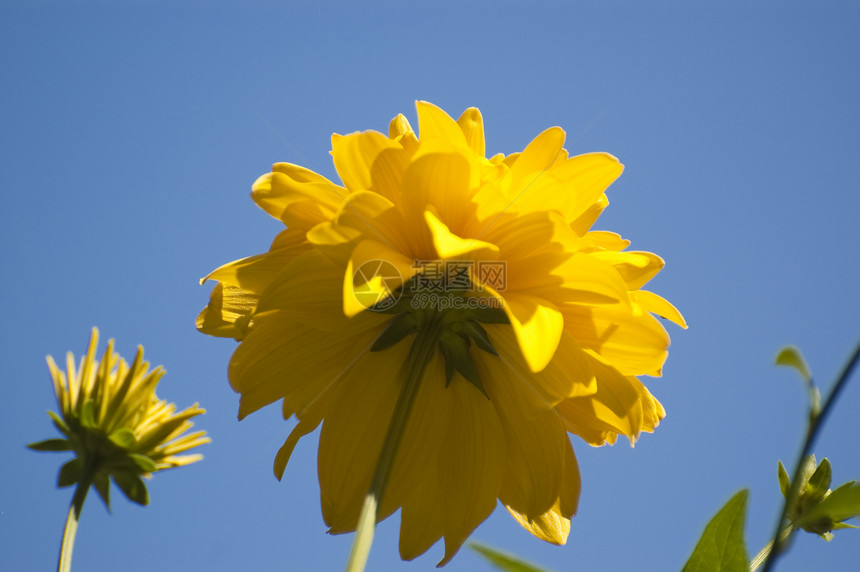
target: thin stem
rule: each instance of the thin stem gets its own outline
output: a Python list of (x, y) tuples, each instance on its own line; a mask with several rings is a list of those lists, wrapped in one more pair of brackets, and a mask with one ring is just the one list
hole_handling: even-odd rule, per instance
[[(756, 571), (770, 554), (773, 546), (773, 540), (771, 540), (761, 550), (750, 563), (750, 572), (756, 572)], [(793, 533), (794, 529), (792, 525), (788, 525), (782, 530), (781, 537), (782, 538), (781, 542), (785, 542), (792, 533)]]
[(382, 500), (398, 449), (407, 424), (426, 368), (435, 354), (441, 329), (441, 315), (434, 312), (430, 314), (418, 332), (407, 359), (404, 384), (401, 388), (386, 434), (368, 493), (365, 497), (359, 518), (355, 537), (347, 565), (346, 572), (360, 572), (364, 570), (372, 543), (375, 526)]
[(60, 551), (58, 565), (58, 572), (70, 572), (73, 551), (79, 520), (83, 505), (92, 482), (89, 467), (86, 465), (74, 493), (65, 525)]
[(784, 502), (771, 543), (772, 548), (764, 564), (763, 572), (770, 572), (776, 560), (780, 556), (783, 549), (785, 540), (781, 535), (790, 508), (794, 503), (800, 491), (800, 483), (804, 460), (811, 450), (816, 438), (839, 394), (845, 386), (860, 358), (860, 344), (858, 344), (851, 357), (845, 365), (830, 393), (825, 401), (820, 413), (811, 420), (804, 443), (797, 461), (789, 490)]

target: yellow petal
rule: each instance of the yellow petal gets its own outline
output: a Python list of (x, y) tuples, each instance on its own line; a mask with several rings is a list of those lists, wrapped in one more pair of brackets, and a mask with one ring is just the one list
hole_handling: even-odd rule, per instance
[(352, 320), (343, 314), (342, 306), (336, 302), (342, 295), (343, 267), (334, 263), (318, 251), (308, 251), (295, 259), (265, 293), (260, 299), (256, 309), (257, 314), (273, 311), (280, 311), (287, 319), (300, 322), (315, 329), (341, 334), (349, 332), (359, 333), (364, 326), (374, 322)]
[(512, 400), (511, 395), (498, 393), (501, 384), (487, 384), (486, 388), (492, 399), (504, 429), (506, 457), (505, 479), (499, 497), (503, 504), (528, 517), (536, 518), (551, 509), (559, 496), (564, 467), (565, 445), (568, 440), (566, 431), (560, 419), (553, 409), (530, 413), (523, 410), (522, 404)]
[(555, 356), (541, 372), (532, 372), (522, 355), (514, 334), (509, 326), (486, 324), (484, 328), (499, 355), (495, 356), (484, 352), (473, 352), (473, 357), (482, 373), (486, 389), (495, 393), (503, 392), (513, 402), (520, 403), (525, 411), (550, 409), (559, 402), (570, 397), (591, 395), (597, 391), (596, 380), (590, 366), (590, 359), (574, 339), (568, 333), (563, 333)]
[(387, 198), (395, 204), (399, 202), (401, 180), (411, 154), (397, 142), (375, 131), (367, 131), (344, 136), (336, 135), (332, 136), (332, 154), (335, 166), (342, 181), (351, 192), (371, 190)]
[(523, 356), (532, 372), (538, 372), (544, 369), (553, 357), (559, 344), (564, 326), (564, 319), (558, 309), (552, 304), (543, 299), (525, 294), (510, 292), (504, 296), (505, 311), (511, 323)]
[(594, 358), (591, 365), (597, 377), (598, 383), (597, 393), (586, 398), (573, 398), (560, 403), (555, 407), (564, 420), (568, 430), (580, 436), (591, 444), (598, 445), (616, 440), (614, 434), (623, 434), (629, 437), (631, 444), (635, 442), (643, 428), (643, 402), (640, 382), (633, 377), (626, 377), (617, 370)]
[(314, 431), (321, 421), (320, 419), (314, 419), (312, 420), (300, 420), (291, 432), (283, 445), (278, 451), (275, 458), (273, 470), (277, 479), (281, 480), (289, 460), (294, 449), (300, 438)]
[(642, 307), (645, 311), (653, 313), (661, 317), (671, 321), (687, 330), (687, 325), (681, 313), (667, 300), (656, 294), (649, 291), (639, 290), (631, 293), (634, 301)]
[(565, 329), (569, 332), (586, 348), (597, 352), (604, 361), (611, 364), (625, 375), (643, 375), (660, 376), (663, 364), (668, 354), (669, 336), (658, 320), (646, 312), (632, 310), (621, 304), (614, 305), (586, 306), (571, 305), (562, 307), (561, 311), (564, 316)]
[[(354, 531), (364, 497), (368, 491), (403, 378), (402, 368), (409, 350), (409, 344), (398, 344), (382, 352), (368, 352), (362, 355), (343, 377), (340, 393), (335, 408), (324, 420), (319, 443), (318, 466), (323, 517), (332, 534)], [(388, 516), (382, 512), (381, 518)]]
[(417, 272), (415, 261), (404, 256), (400, 252), (373, 240), (364, 240), (357, 245), (350, 258), (343, 279), (343, 311), (346, 316), (352, 317), (378, 304), (391, 306), (396, 301), (399, 288)]
[(490, 401), (473, 385), (460, 379), (455, 379), (447, 390), (452, 393), (453, 407), (448, 431), (439, 460), (439, 487), (441, 494), (439, 501), (444, 513), (445, 556), (438, 566), (442, 566), (451, 560), (474, 529), (490, 515), (495, 507), (502, 482), (504, 463), (504, 436), (496, 413)]
[(425, 211), (425, 220), (429, 228), (437, 255), (439, 259), (454, 259), (472, 254), (480, 255), (491, 258), (499, 253), (499, 247), (490, 243), (475, 239), (465, 239), (456, 235), (435, 215), (429, 211)]
[(458, 118), (457, 123), (460, 127), (470, 148), (481, 157), (485, 157), (485, 143), (483, 121), (480, 111), (474, 107), (470, 107)]
[[(555, 164), (549, 169), (525, 177), (519, 185), (518, 198), (513, 208), (525, 212), (552, 210), (559, 212), (569, 224), (574, 222), (599, 201), (607, 188), (623, 171), (623, 167), (614, 156), (604, 153), (593, 153), (584, 155), (575, 156)], [(514, 169), (520, 162), (522, 158), (515, 163)]]
[(305, 231), (297, 228), (291, 228), (280, 232), (272, 245), (269, 252), (262, 254), (241, 259), (221, 266), (202, 279), (201, 284), (208, 280), (214, 280), (242, 288), (258, 295), (262, 293), (293, 259), (310, 247), (305, 242)]
[(468, 147), (463, 131), (457, 123), (448, 114), (438, 107), (426, 101), (417, 101), (416, 106), (419, 123), (419, 136), (422, 143), (444, 142), (456, 147)]
[(206, 334), (219, 337), (230, 337), (240, 340), (245, 337), (251, 314), (259, 300), (258, 296), (240, 288), (218, 283), (210, 294), (210, 302), (199, 314), (196, 323), (197, 329)]
[(570, 530), (570, 519), (576, 511), (581, 487), (579, 471), (569, 440), (565, 437), (566, 447), (563, 477), (559, 497), (551, 508), (539, 516), (529, 516), (516, 510), (510, 506), (505, 505), (511, 515), (528, 531), (538, 538), (551, 543), (559, 545), (565, 544)]
[(565, 140), (565, 131), (559, 127), (551, 127), (534, 138), (524, 150), (513, 164), (511, 168), (512, 177), (516, 180), (523, 180), (520, 184), (529, 185), (553, 164), (561, 151)]
[(262, 407), (281, 398), (285, 400), (285, 413), (299, 412), (312, 403), (324, 392), (332, 390), (349, 369), (352, 362), (368, 351), (371, 344), (384, 327), (384, 321), (373, 315), (354, 318), (357, 323), (367, 320), (374, 324), (370, 329), (353, 331), (338, 335), (305, 326), (291, 319), (282, 312), (272, 311), (257, 317), (255, 327), (233, 354), (228, 371), (229, 378), (232, 388), (241, 394), (239, 414), (240, 419)]
[(413, 483), (412, 494), (404, 501), (401, 511), (401, 522), (399, 546), (400, 555), (403, 560), (411, 560), (424, 553), (443, 536), (445, 528), (445, 515), (441, 505), (442, 495), (439, 488), (437, 468), (436, 464), (431, 464), (426, 473)]
[(320, 175), (303, 167), (286, 163), (278, 163), (273, 166), (273, 171), (258, 178), (252, 188), (252, 199), (266, 212), (288, 225), (307, 229), (320, 222), (330, 219), (342, 203), (347, 191)]
[(440, 153), (421, 154), (412, 161), (404, 174), (403, 181), (403, 201), (405, 210), (416, 218), (421, 218), (430, 205), (436, 210), (440, 219), (455, 233), (460, 233), (468, 219), (473, 215), (474, 206), (468, 199), (471, 193), (471, 167), (466, 157), (460, 153)]
[[(416, 490), (416, 483), (422, 480), (424, 475), (435, 470), (438, 455), (447, 432), (451, 411), (451, 396), (445, 385), (445, 365), (441, 354), (436, 354), (426, 369), (416, 397), (416, 406), (412, 408), (390, 475), (382, 503), (383, 512), (391, 512), (403, 504), (407, 504), (409, 498), (415, 495), (425, 495), (428, 493), (421, 489)], [(438, 512), (438, 498), (432, 503), (435, 508), (434, 512)], [(409, 342), (400, 342), (404, 344), (411, 342), (412, 338), (408, 338)]]

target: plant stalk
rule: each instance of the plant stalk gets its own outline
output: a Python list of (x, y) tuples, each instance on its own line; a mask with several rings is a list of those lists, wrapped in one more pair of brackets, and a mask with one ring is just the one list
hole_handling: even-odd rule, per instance
[(852, 355), (843, 368), (818, 415), (811, 417), (805, 440), (796, 464), (790, 487), (785, 499), (772, 541), (768, 544), (772, 547), (764, 563), (763, 572), (770, 572), (775, 562), (783, 550), (786, 538), (781, 538), (789, 509), (794, 503), (800, 491), (800, 479), (804, 461), (812, 448), (820, 430), (837, 399), (839, 394), (847, 383), (860, 358), (860, 344), (859, 342)]
[(440, 312), (431, 312), (425, 319), (414, 340), (407, 359), (404, 384), (401, 388), (385, 437), (369, 490), (364, 500), (358, 522), (355, 537), (346, 568), (347, 572), (360, 572), (364, 570), (372, 543), (380, 506), (401, 440), (404, 433), (427, 366), (435, 354), (442, 327)]

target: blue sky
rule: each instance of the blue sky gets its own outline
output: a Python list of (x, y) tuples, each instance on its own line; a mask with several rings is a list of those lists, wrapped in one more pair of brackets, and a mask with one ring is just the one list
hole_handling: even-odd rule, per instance
[[(74, 557), (77, 570), (337, 570), (344, 564), (352, 537), (327, 535), (320, 515), (314, 437), (301, 442), (280, 484), (271, 474), (273, 456), (291, 427), (276, 406), (236, 422), (238, 399), (226, 382), (226, 364), (236, 343), (197, 334), (193, 321), (209, 296), (197, 279), (224, 262), (266, 250), (279, 226), (249, 200), (250, 184), (276, 161), (297, 162), (331, 177), (330, 133), (385, 128), (400, 111), (415, 120), (414, 100), (428, 99), (455, 116), (471, 105), (483, 110), (489, 153), (518, 151), (549, 125), (563, 126), (571, 154), (603, 150), (620, 157), (627, 170), (609, 190), (610, 206), (597, 224), (668, 260), (652, 286), (684, 311), (690, 330), (668, 326), (673, 342), (663, 378), (644, 380), (669, 411), (663, 424), (636, 444), (594, 449), (573, 438), (584, 480), (580, 506), (567, 547), (547, 546), (520, 529), (501, 507), (472, 536), (557, 570), (680, 570), (710, 516), (740, 487), (752, 487), (747, 539), (751, 557), (768, 540), (778, 511), (777, 458), (793, 463), (802, 435), (805, 393), (794, 372), (771, 365), (778, 348), (790, 342), (802, 348), (821, 385), (829, 386), (860, 335), (857, 247), (860, 242), (860, 71), (860, 5), (852, 2), (633, 2), (319, 4), (188, 2), (179, 8), (157, 2), (10, 2), (0, 7), (0, 202), (0, 240), (3, 255), (0, 414), (0, 570), (43, 570), (53, 566), (71, 491), (53, 488), (62, 455), (27, 452), (24, 444), (54, 435), (45, 409), (56, 409), (44, 355), (81, 354), (94, 324), (128, 358), (141, 343), (149, 360), (168, 369), (158, 394), (182, 407), (198, 401), (209, 411), (197, 423), (213, 437), (201, 464), (156, 475), (150, 485), (151, 507), (139, 508), (115, 494), (112, 516), (93, 496), (84, 511)], [(859, 477), (860, 379), (855, 379), (842, 396), (814, 451), (833, 462), (835, 482)], [(848, 569), (860, 559), (860, 531), (846, 530), (828, 544), (811, 535), (798, 538), (781, 570)], [(443, 555), (440, 544), (411, 564), (397, 559), (397, 516), (380, 525), (368, 567), (377, 570), (430, 570)], [(464, 549), (448, 570), (482, 570), (479, 559)]]

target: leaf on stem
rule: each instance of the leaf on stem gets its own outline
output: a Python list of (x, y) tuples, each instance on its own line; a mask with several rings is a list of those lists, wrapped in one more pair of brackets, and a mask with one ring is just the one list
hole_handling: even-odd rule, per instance
[(744, 528), (746, 508), (748, 499), (748, 489), (742, 489), (731, 498), (710, 521), (704, 531), (691, 556), (683, 568), (683, 572), (746, 572), (750, 568), (744, 538)]
[(497, 569), (503, 572), (550, 572), (545, 569), (520, 559), (512, 555), (476, 542), (469, 542), (468, 546), (473, 550), (482, 556)]

